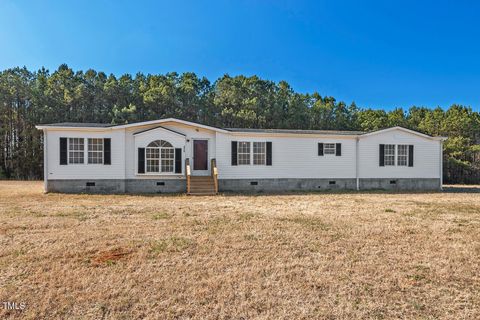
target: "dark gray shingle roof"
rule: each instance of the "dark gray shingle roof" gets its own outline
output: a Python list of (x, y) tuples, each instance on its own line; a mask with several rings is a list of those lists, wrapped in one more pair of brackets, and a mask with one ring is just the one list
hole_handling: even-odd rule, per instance
[(367, 132), (359, 131), (352, 131), (330, 130), (307, 130), (285, 129), (261, 129), (239, 128), (226, 128), (224, 129), (233, 132), (257, 133), (277, 133), (300, 134), (310, 134), (343, 135), (357, 135), (364, 134)]
[[(242, 128), (225, 128), (223, 129), (231, 132), (246, 133), (280, 133), (291, 134), (311, 134), (334, 135), (359, 135), (364, 134), (367, 132), (359, 131), (353, 131), (331, 130), (311, 130), (289, 129), (264, 129)], [(46, 124), (42, 126), (61, 127), (84, 128), (105, 128), (119, 126), (114, 124), (98, 123), (87, 123), (65, 122), (60, 123)]]
[(44, 124), (43, 125), (43, 126), (62, 127), (99, 127), (103, 128), (107, 127), (116, 126), (111, 124), (97, 123), (85, 123), (65, 122), (61, 122), (63, 123)]

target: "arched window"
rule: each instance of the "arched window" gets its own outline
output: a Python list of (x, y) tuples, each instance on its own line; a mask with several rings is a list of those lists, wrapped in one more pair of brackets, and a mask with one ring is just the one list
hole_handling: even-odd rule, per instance
[(173, 146), (168, 142), (164, 140), (154, 140), (156, 141), (152, 141), (147, 147), (151, 147), (153, 148), (158, 147), (173, 148)]
[(146, 148), (146, 172), (150, 172), (155, 173), (155, 172), (170, 173), (174, 173), (175, 154), (173, 146), (168, 142), (164, 140), (155, 140), (148, 144)]

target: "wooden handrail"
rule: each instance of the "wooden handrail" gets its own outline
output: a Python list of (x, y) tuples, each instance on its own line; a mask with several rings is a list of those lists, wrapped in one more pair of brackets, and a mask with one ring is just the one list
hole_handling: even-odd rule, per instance
[(213, 158), (211, 160), (211, 171), (212, 177), (214, 181), (215, 194), (216, 193), (218, 193), (218, 170), (216, 164), (216, 160), (217, 159)]
[(191, 179), (191, 170), (189, 158), (186, 158), (185, 161), (185, 167), (187, 186), (187, 193), (190, 193)]

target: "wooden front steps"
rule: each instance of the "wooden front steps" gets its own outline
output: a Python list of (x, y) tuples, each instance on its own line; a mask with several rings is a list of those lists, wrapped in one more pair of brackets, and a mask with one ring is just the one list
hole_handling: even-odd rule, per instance
[(214, 195), (216, 194), (215, 187), (215, 182), (213, 177), (211, 176), (191, 176), (190, 179), (190, 191), (187, 193), (190, 195)]

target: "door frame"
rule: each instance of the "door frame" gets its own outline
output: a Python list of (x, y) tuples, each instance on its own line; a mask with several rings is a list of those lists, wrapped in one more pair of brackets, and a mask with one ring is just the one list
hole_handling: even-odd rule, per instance
[[(192, 139), (191, 156), (192, 160), (192, 175), (196, 175), (200, 176), (205, 175), (205, 176), (210, 175), (210, 149), (211, 147), (210, 138), (202, 138), (198, 137)], [(196, 170), (194, 169), (195, 165), (194, 166), (195, 158), (195, 154), (194, 150), (195, 141), (199, 141), (197, 140), (203, 141), (207, 141), (207, 169), (205, 170)]]

